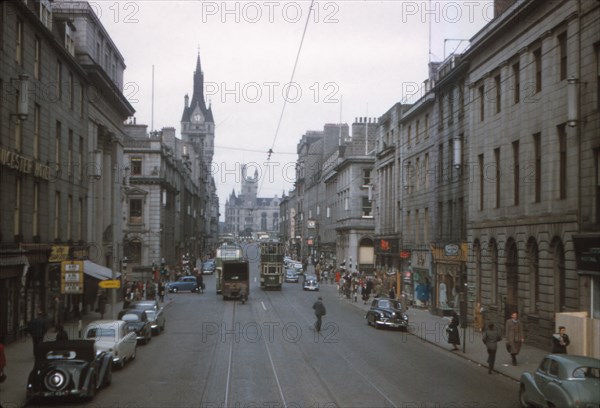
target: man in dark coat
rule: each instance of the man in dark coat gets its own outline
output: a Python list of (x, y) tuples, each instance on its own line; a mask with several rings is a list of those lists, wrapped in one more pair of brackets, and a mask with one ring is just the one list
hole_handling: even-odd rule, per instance
[(487, 351), (488, 355), (488, 373), (491, 375), (494, 369), (495, 360), (497, 349), (497, 344), (501, 339), (501, 335), (496, 329), (494, 324), (490, 323), (482, 336), (482, 340), (486, 346)]
[(313, 305), (314, 312), (317, 319), (314, 326), (316, 331), (320, 333), (322, 321), (322, 316), (326, 315), (326, 310), (324, 305), (322, 301), (322, 297), (319, 296), (318, 299)]
[(33, 344), (33, 348), (34, 356), (36, 355), (37, 347), (43, 340), (48, 327), (47, 320), (43, 317), (43, 313), (41, 309), (38, 309), (36, 317), (31, 320), (29, 324), (29, 331), (32, 337)]
[(516, 356), (519, 354), (522, 343), (525, 341), (524, 336), (524, 332), (522, 324), (518, 318), (518, 313), (514, 311), (511, 315), (511, 318), (506, 321), (505, 329), (506, 333), (506, 343), (507, 351), (511, 354), (512, 364), (514, 366), (518, 365), (517, 364)]
[(552, 353), (563, 354), (567, 354), (567, 347), (570, 343), (569, 337), (566, 333), (566, 328), (563, 326), (559, 326), (559, 333), (553, 335), (553, 346)]

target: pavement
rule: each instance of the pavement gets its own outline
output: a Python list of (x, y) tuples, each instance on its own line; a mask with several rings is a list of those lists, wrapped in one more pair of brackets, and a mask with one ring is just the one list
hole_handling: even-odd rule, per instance
[[(34, 365), (33, 347), (31, 337), (27, 336), (5, 346), (5, 351), (7, 363), (4, 371), (7, 376), (6, 381), (0, 385), (0, 408), (18, 408), (26, 406), (26, 385), (28, 376)], [(78, 339), (82, 330), (91, 322), (100, 319), (100, 313), (92, 312), (84, 316), (79, 320), (70, 320), (64, 323), (64, 328), (67, 332), (70, 339)], [(54, 341), (56, 334), (53, 327), (45, 335), (44, 341)], [(109, 319), (113, 316), (110, 302), (106, 308), (105, 319)], [(167, 294), (161, 306), (166, 307), (170, 305), (172, 298)], [(116, 303), (114, 317), (122, 310), (123, 301)]]
[[(423, 341), (466, 359), (481, 368), (482, 374), (487, 374), (487, 352), (482, 340), (482, 333), (470, 327), (464, 329), (460, 328), (461, 346), (461, 351), (451, 351), (451, 345), (447, 343), (444, 328), (448, 322), (448, 318), (432, 315), (427, 309), (409, 308), (407, 312), (409, 319), (409, 326), (408, 333), (415, 336)], [(0, 407), (5, 408), (19, 408), (26, 405), (25, 394), (27, 377), (33, 366), (34, 361), (31, 338), (28, 336), (6, 346), (5, 350), (7, 362), (5, 370), (8, 379), (0, 385)], [(502, 375), (518, 381), (523, 371), (533, 372), (548, 352), (524, 343), (517, 358), (518, 366), (512, 366), (510, 355), (506, 351), (504, 339), (498, 345), (494, 375)], [(360, 297), (357, 302), (339, 296), (336, 284), (328, 284), (322, 283), (320, 292), (323, 296), (325, 304), (332, 302), (346, 302), (366, 313), (369, 308), (369, 303), (364, 304)], [(99, 314), (91, 312), (80, 320), (67, 321), (64, 325), (70, 339), (79, 338), (79, 332), (89, 323), (100, 318)], [(46, 335), (45, 340), (53, 340), (56, 334), (52, 328)], [(115, 316), (122, 308), (122, 301), (116, 304)], [(172, 299), (167, 295), (163, 306), (169, 306)], [(112, 316), (110, 304), (108, 304), (106, 316)]]
[[(482, 339), (482, 333), (471, 326), (459, 329), (461, 341), (460, 351), (452, 351), (452, 346), (448, 343), (444, 328), (449, 322), (449, 318), (433, 315), (426, 309), (414, 308), (410, 307), (406, 313), (409, 318), (409, 327), (407, 332), (423, 341), (466, 359), (481, 368), (482, 374), (488, 374), (487, 351)], [(512, 366), (511, 361), (511, 356), (506, 350), (505, 340), (498, 342), (498, 348), (493, 375), (502, 375), (519, 382), (521, 374), (526, 371), (531, 372), (535, 371), (542, 360), (550, 352), (524, 343), (517, 358), (517, 366)], [(369, 310), (371, 300), (364, 304), (359, 294), (356, 302), (352, 299), (348, 299), (339, 295), (336, 284), (321, 283), (320, 288), (325, 304), (335, 301), (349, 303), (365, 313)]]

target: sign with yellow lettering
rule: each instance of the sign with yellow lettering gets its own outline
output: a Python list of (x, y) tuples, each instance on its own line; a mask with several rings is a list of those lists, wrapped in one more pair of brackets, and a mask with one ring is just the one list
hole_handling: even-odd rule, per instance
[(83, 294), (84, 283), (83, 270), (84, 270), (83, 261), (61, 261), (61, 294)]
[(100, 288), (111, 289), (115, 289), (120, 288), (120, 280), (104, 280), (99, 282), (99, 286)]
[(59, 262), (66, 261), (68, 258), (69, 250), (69, 246), (65, 246), (55, 245), (56, 246), (52, 246), (51, 251), (50, 258), (49, 256), (48, 262)]

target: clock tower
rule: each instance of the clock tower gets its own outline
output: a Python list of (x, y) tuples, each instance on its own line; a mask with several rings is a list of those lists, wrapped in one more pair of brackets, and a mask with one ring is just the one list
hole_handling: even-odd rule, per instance
[(187, 93), (184, 98), (184, 108), (181, 120), (181, 133), (183, 141), (195, 143), (201, 148), (205, 163), (211, 163), (214, 155), (214, 121), (212, 111), (210, 105), (207, 109), (203, 93), (204, 87), (204, 76), (201, 69), (200, 56), (198, 53), (196, 68), (193, 78), (193, 92), (191, 102)]

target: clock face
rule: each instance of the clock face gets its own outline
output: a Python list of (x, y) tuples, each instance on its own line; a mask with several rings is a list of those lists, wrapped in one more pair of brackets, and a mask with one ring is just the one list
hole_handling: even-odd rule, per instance
[(192, 120), (193, 122), (198, 123), (202, 122), (203, 118), (201, 113), (198, 112), (193, 115)]

